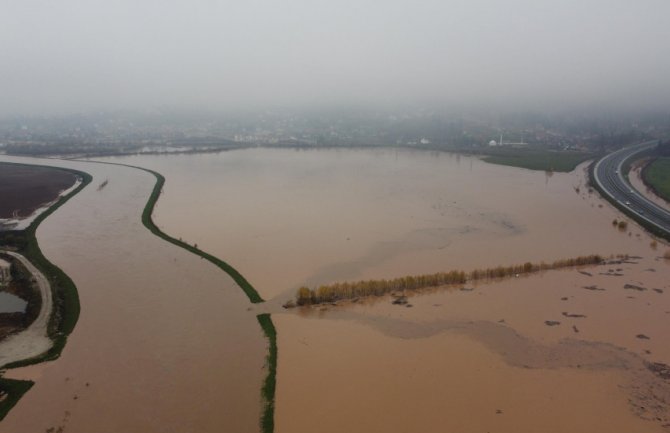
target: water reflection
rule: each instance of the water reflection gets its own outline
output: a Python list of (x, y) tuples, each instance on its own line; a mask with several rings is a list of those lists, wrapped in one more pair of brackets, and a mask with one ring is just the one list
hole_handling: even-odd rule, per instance
[(5, 292), (0, 292), (0, 313), (7, 313), (24, 312), (27, 305), (26, 301), (15, 295)]

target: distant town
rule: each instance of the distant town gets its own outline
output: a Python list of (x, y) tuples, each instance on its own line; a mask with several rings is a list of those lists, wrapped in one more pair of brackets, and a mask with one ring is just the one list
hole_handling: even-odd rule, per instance
[(207, 113), (177, 113), (168, 111), (136, 112), (110, 112), (52, 117), (17, 117), (0, 119), (0, 153), (19, 155), (101, 155), (116, 154), (214, 151), (251, 146), (285, 147), (394, 146), (441, 150), (458, 150), (484, 154), (496, 147), (531, 148), (558, 151), (598, 153), (636, 141), (670, 138), (670, 114), (657, 112), (602, 115), (576, 114), (548, 115), (528, 113), (493, 114), (485, 112), (461, 112), (416, 108), (403, 110), (375, 110), (355, 109), (302, 111), (298, 110), (267, 110), (234, 115)]

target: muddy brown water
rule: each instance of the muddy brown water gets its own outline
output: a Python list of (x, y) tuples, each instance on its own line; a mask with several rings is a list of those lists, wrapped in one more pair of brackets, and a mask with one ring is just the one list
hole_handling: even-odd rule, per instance
[(626, 263), (557, 271), (470, 286), (409, 293), (407, 306), (393, 304), (390, 296), (347, 303), (292, 310), (272, 316), (279, 330), (280, 359), (277, 404), (277, 432), (340, 431), (363, 432), (369, 431), (550, 432), (666, 432), (670, 418), (670, 382), (647, 369), (648, 362), (670, 364), (667, 336), (670, 329), (670, 263), (654, 254)]
[(297, 287), (346, 280), (384, 278), (441, 271), (554, 260), (588, 254), (634, 253), (648, 245), (637, 245), (639, 230), (632, 230), (633, 240), (612, 228), (611, 220), (618, 215), (587, 191), (583, 165), (572, 174), (546, 173), (493, 165), (476, 159), (447, 153), (387, 149), (365, 150), (301, 150), (260, 148), (210, 154), (122, 157), (108, 160), (149, 167), (169, 176), (156, 212), (156, 222), (173, 234), (230, 262), (268, 299), (278, 296), (288, 300)]
[(140, 224), (140, 215), (154, 183), (153, 175), (133, 169), (99, 164), (12, 158), (1, 155), (0, 160), (63, 166), (86, 171), (94, 176), (93, 186), (108, 178), (108, 185), (101, 191), (90, 185), (44, 221), (37, 230), (37, 238), (45, 256), (65, 271), (78, 287), (81, 304), (81, 317), (60, 359), (42, 365), (7, 371), (6, 377), (33, 379), (36, 383), (0, 425), (0, 431), (9, 433), (57, 431), (76, 432), (257, 432), (261, 408), (260, 387), (265, 374), (263, 368), (267, 344), (244, 295), (227, 275), (211, 264), (154, 236)]
[[(276, 425), (277, 432), (348, 431), (482, 431), (523, 432), (662, 431), (667, 413), (652, 396), (670, 397), (662, 382), (643, 365), (647, 361), (670, 363), (666, 339), (670, 314), (669, 264), (660, 257), (667, 246), (650, 247), (651, 239), (631, 222), (623, 233), (610, 225), (620, 215), (586, 188), (583, 167), (570, 174), (547, 174), (493, 165), (456, 155), (397, 150), (330, 150), (310, 151), (251, 149), (216, 154), (124, 157), (105, 160), (145, 166), (163, 173), (168, 179), (157, 208), (156, 221), (165, 231), (231, 263), (273, 304), (252, 307), (229, 279), (212, 265), (156, 238), (140, 225), (139, 215), (153, 183), (152, 176), (132, 169), (80, 163), (62, 163), (94, 173), (94, 185), (107, 178), (110, 182), (101, 192), (89, 187), (44, 222), (37, 235), (46, 255), (70, 274), (80, 288), (82, 315), (61, 360), (12, 372), (13, 377), (34, 377), (37, 383), (0, 427), (0, 431), (41, 431), (62, 425), (69, 431), (257, 431), (265, 343), (253, 315), (259, 311), (273, 311), (279, 337)], [(392, 306), (390, 297), (346, 306), (284, 311), (276, 305), (292, 296), (296, 286), (349, 279), (374, 278), (556, 259), (591, 253), (625, 253), (641, 257), (628, 263), (577, 270), (550, 272), (529, 277), (410, 296), (411, 307)], [(647, 288), (641, 291), (623, 288), (627, 284)]]
[[(558, 259), (580, 255), (624, 253), (637, 257), (625, 263), (554, 272), (467, 287), (474, 290), (439, 290), (410, 297), (411, 308), (391, 305), (391, 298), (287, 312), (270, 305), (279, 335), (279, 359), (276, 422), (277, 432), (346, 431), (483, 431), (520, 432), (665, 431), (670, 395), (666, 383), (644, 367), (646, 362), (670, 363), (670, 353), (666, 343), (670, 314), (669, 264), (659, 256), (669, 247), (661, 242), (653, 249), (651, 237), (630, 221), (627, 231), (616, 230), (610, 222), (623, 218), (586, 186), (585, 165), (568, 174), (548, 174), (491, 165), (458, 155), (395, 150), (330, 150), (310, 151), (251, 149), (211, 155), (149, 156), (119, 158), (114, 160), (148, 167), (169, 175), (155, 218), (164, 229), (232, 263), (269, 299), (288, 300), (296, 287), (350, 279), (395, 277), (400, 275)], [(646, 288), (642, 292), (623, 288), (627, 284)]]

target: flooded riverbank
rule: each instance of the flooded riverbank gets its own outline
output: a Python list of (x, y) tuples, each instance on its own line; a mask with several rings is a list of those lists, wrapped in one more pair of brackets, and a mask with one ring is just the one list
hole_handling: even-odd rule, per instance
[[(443, 430), (523, 432), (662, 431), (669, 413), (658, 397), (670, 401), (666, 382), (647, 366), (670, 364), (670, 352), (662, 343), (669, 328), (668, 262), (661, 257), (668, 246), (654, 241), (631, 221), (625, 231), (611, 225), (620, 215), (586, 186), (583, 166), (573, 173), (553, 175), (490, 165), (476, 159), (445, 154), (388, 150), (294, 150), (248, 149), (212, 155), (145, 156), (104, 159), (149, 168), (165, 174), (167, 180), (153, 219), (162, 230), (230, 263), (271, 303), (253, 306), (229, 277), (213, 265), (154, 236), (140, 224), (140, 214), (153, 186), (152, 175), (130, 168), (88, 163), (53, 161), (94, 174), (93, 186), (107, 180), (105, 189), (88, 188), (43, 223), (37, 234), (45, 254), (71, 276), (80, 290), (83, 315), (60, 360), (8, 373), (9, 377), (36, 379), (36, 384), (0, 426), (0, 431), (37, 431), (64, 426), (69, 431), (219, 431), (258, 431), (267, 344), (257, 323), (256, 313), (272, 311), (277, 330), (279, 355), (275, 426), (278, 432)], [(286, 311), (278, 304), (293, 297), (296, 286), (366, 278), (391, 278), (403, 275), (544, 261), (593, 254), (629, 254), (631, 259), (615, 264), (560, 271), (411, 294), (407, 306), (392, 305), (390, 297), (338, 306)]]
[[(648, 363), (670, 364), (670, 353), (662, 343), (668, 330), (668, 263), (661, 257), (667, 246), (652, 239), (631, 221), (625, 231), (612, 226), (612, 219), (625, 219), (586, 186), (585, 165), (568, 174), (551, 174), (489, 165), (479, 160), (455, 155), (389, 150), (327, 150), (311, 151), (251, 149), (206, 156), (127, 157), (114, 160), (170, 173), (155, 218), (161, 228), (226, 260), (241, 271), (266, 298), (276, 297), (265, 309), (274, 313), (279, 345), (276, 426), (278, 432), (448, 430), (521, 432), (662, 431), (669, 412), (654, 396), (668, 396), (666, 383), (647, 367)], [(411, 307), (392, 305), (392, 298), (285, 312), (278, 303), (293, 297), (297, 286), (367, 278), (391, 278), (405, 275), (557, 259), (592, 253), (607, 255), (621, 253), (634, 257), (619, 264), (552, 272), (477, 285), (423, 292), (407, 299)]]
[(273, 315), (279, 332), (280, 357), (277, 404), (277, 432), (340, 431), (436, 431), (557, 432), (630, 431), (665, 432), (670, 418), (670, 383), (652, 370), (650, 366), (670, 363), (670, 351), (665, 343), (670, 325), (670, 263), (651, 252), (645, 256), (617, 266), (595, 266), (578, 270), (549, 271), (543, 274), (459, 288), (441, 289), (410, 294), (407, 305), (394, 305), (390, 296), (331, 307), (319, 306)]
[(588, 190), (582, 166), (571, 174), (550, 174), (493, 165), (471, 158), (442, 153), (387, 149), (365, 150), (334, 150), (249, 149), (210, 155), (142, 156), (108, 159), (138, 165), (170, 174), (156, 211), (155, 222), (180, 238), (226, 260), (239, 270), (267, 300), (276, 296), (291, 297), (296, 287), (348, 280), (383, 278), (540, 261), (591, 254), (628, 253), (631, 245), (626, 233), (613, 232), (610, 224), (613, 213)]
[(105, 189), (86, 188), (42, 223), (37, 231), (37, 238), (45, 255), (71, 277), (77, 286), (81, 303), (81, 315), (61, 357), (54, 362), (6, 372), (6, 377), (36, 380), (35, 384), (0, 425), (1, 432), (31, 432), (63, 427), (67, 432), (170, 431), (258, 431), (261, 407), (260, 387), (264, 376), (263, 367), (267, 343), (243, 293), (227, 275), (209, 263), (154, 236), (141, 225), (140, 216), (155, 180), (152, 175), (130, 168), (88, 163), (11, 158), (2, 156), (0, 160), (63, 166), (89, 172), (94, 176), (93, 186), (108, 179)]

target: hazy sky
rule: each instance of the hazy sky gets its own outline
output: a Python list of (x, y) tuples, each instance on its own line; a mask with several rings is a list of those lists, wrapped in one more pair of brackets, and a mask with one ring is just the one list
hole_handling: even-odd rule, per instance
[(420, 103), (467, 104), (471, 103), (514, 104), (535, 106), (608, 104), (668, 105), (670, 101), (670, 0), (565, 0), (561, 1), (501, 0), (237, 0), (0, 0), (0, 114), (70, 112), (76, 110), (159, 107), (218, 109), (238, 106)]

